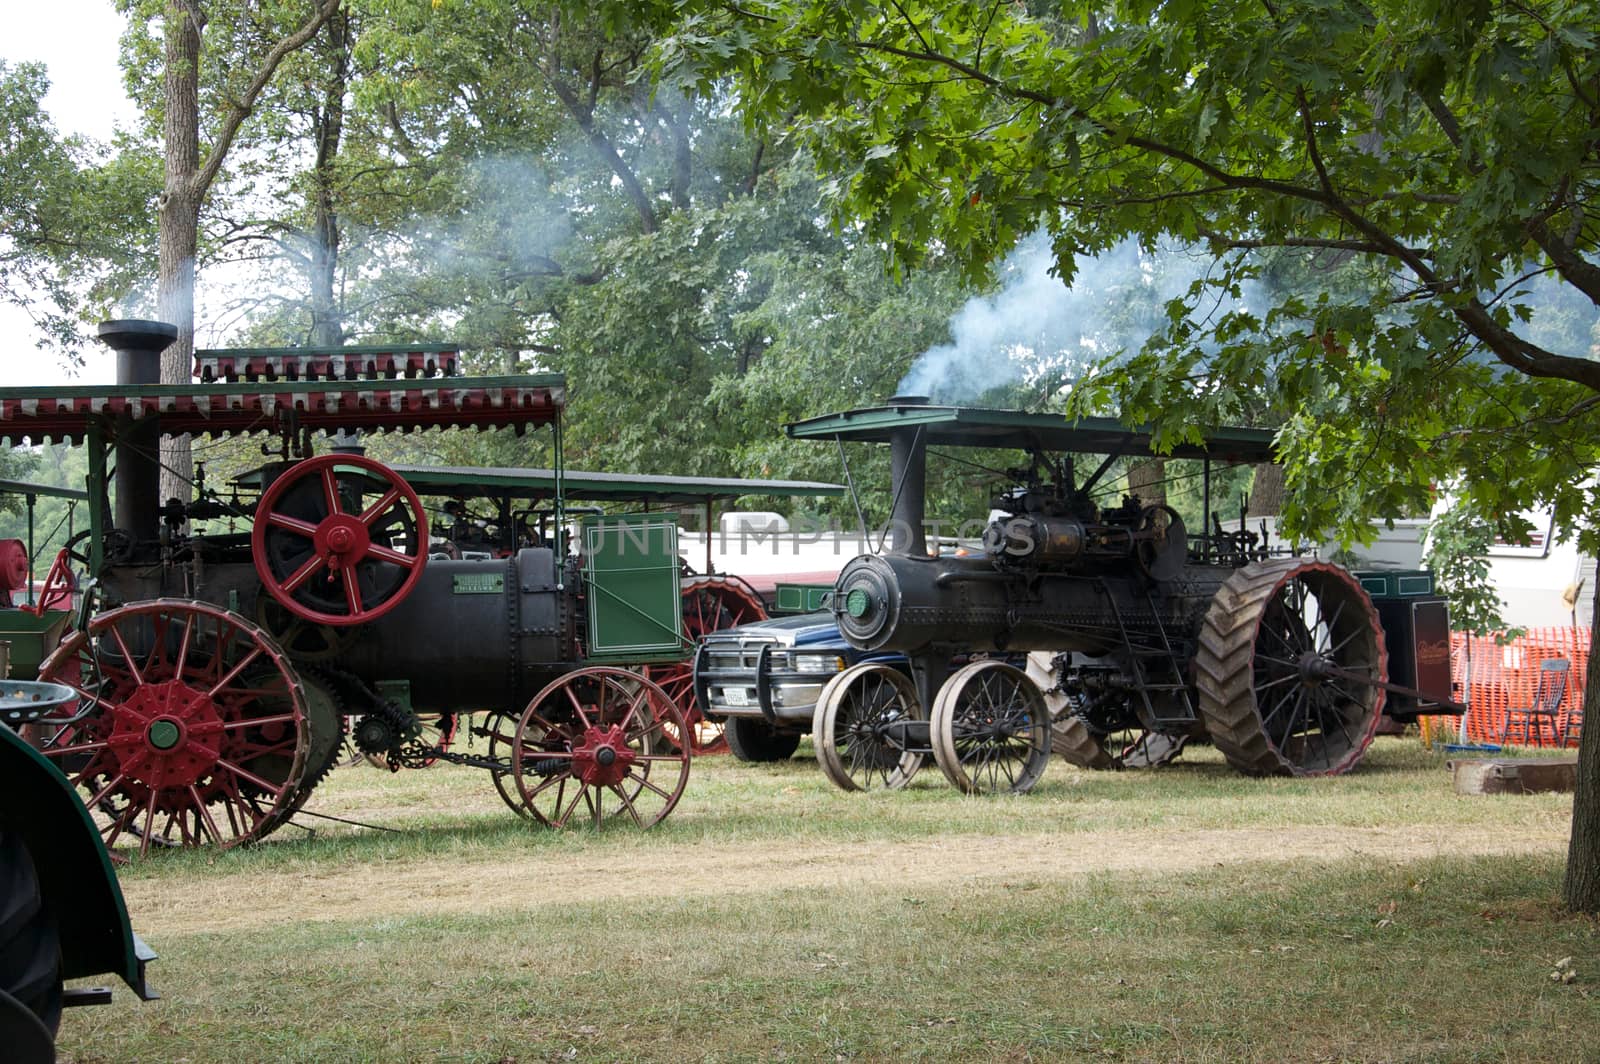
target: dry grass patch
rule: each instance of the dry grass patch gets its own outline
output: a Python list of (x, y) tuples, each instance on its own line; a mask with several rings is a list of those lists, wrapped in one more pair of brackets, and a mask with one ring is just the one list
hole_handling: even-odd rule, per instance
[[(546, 833), (504, 811), (483, 773), (438, 768), (394, 776), (364, 768), (336, 773), (312, 808), (401, 829), (376, 833), (329, 822), (312, 840), (288, 831), (251, 852), (163, 854), (124, 876), (136, 924), (163, 956), (152, 973), (166, 1000), (69, 1014), (62, 1058), (88, 1064), (135, 1061), (940, 1060), (1584, 1060), (1600, 1056), (1600, 932), (1554, 907), (1571, 796), (1458, 798), (1439, 759), (1393, 739), (1380, 743), (1362, 771), (1342, 779), (1262, 781), (1235, 776), (1209, 750), (1161, 773), (1082, 774), (1056, 762), (1034, 796), (978, 801), (954, 794), (931, 769), (905, 794), (850, 796), (831, 789), (810, 762), (748, 767), (722, 758), (697, 763), (683, 805), (660, 830)], [(1580, 978), (1569, 985), (1549, 979), (1555, 960), (1571, 956)]]

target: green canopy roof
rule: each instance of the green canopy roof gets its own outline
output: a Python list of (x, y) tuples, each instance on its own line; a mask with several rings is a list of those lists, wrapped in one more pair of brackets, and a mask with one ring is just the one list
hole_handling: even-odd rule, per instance
[[(564, 496), (570, 500), (660, 502), (702, 502), (709, 498), (724, 500), (753, 495), (800, 497), (843, 496), (844, 486), (829, 483), (796, 481), (608, 473), (567, 470), (563, 476)], [(551, 497), (555, 489), (555, 472), (549, 469), (492, 467), (446, 467), (397, 465), (393, 468), (422, 494), (525, 498)]]
[[(1062, 415), (986, 408), (908, 404), (893, 404), (819, 416), (786, 425), (786, 433), (793, 438), (877, 442), (888, 442), (897, 429), (922, 428), (924, 441), (930, 445), (1027, 449), (1090, 454), (1154, 454), (1149, 427), (1130, 428), (1113, 419), (1091, 417), (1068, 422)], [(1274, 461), (1273, 431), (1253, 428), (1219, 428), (1207, 434), (1204, 445), (1177, 444), (1165, 457), (1208, 458), (1233, 463), (1260, 463)]]
[(87, 492), (81, 489), (53, 486), (35, 483), (0, 479), (0, 495), (28, 495), (84, 501), (88, 498)]
[[(841, 485), (819, 482), (629, 474), (567, 470), (563, 477), (563, 489), (566, 500), (666, 503), (702, 503), (709, 499), (725, 500), (754, 495), (801, 497), (843, 496), (845, 489)], [(422, 495), (489, 498), (540, 499), (554, 497), (556, 479), (552, 469), (503, 467), (463, 467), (396, 465), (390, 467)], [(261, 470), (254, 470), (237, 478), (239, 485), (252, 488), (261, 482)]]

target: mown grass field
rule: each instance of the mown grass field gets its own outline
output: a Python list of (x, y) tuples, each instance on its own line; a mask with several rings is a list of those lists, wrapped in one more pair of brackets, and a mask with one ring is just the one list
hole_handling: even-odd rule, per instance
[[(963, 799), (929, 766), (906, 793), (850, 796), (832, 789), (809, 760), (749, 767), (721, 757), (697, 762), (685, 800), (658, 830), (548, 833), (514, 819), (479, 772), (443, 767), (394, 775), (342, 768), (318, 791), (312, 810), (400, 830), (393, 833), (307, 818), (315, 836), (289, 828), (253, 851), (165, 854), (123, 872), (135, 924), (162, 956), (151, 972), (164, 1001), (76, 1011), (63, 1024), (61, 1059), (80, 1062), (727, 1060), (1600, 1060), (1600, 926), (1557, 907), (1570, 796), (1458, 797), (1439, 758), (1409, 739), (1381, 739), (1358, 773), (1330, 780), (1245, 780), (1204, 749), (1157, 773), (1094, 774), (1056, 762), (1032, 796)], [(1550, 977), (1567, 957), (1571, 983)]]

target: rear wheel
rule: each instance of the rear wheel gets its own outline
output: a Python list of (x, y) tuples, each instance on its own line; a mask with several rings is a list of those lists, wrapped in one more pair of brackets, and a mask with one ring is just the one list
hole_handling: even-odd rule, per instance
[(141, 857), (152, 847), (231, 846), (259, 841), (295, 811), (314, 747), (329, 737), (314, 738), (302, 682), (286, 655), (257, 627), (236, 614), (200, 601), (162, 599), (132, 604), (95, 616), (86, 632), (72, 633), (40, 667), (40, 678), (71, 687), (80, 694), (80, 712), (69, 721), (41, 721), (42, 753), (64, 771), (96, 818), (108, 849), (120, 841), (135, 841)]
[(61, 951), (56, 924), (42, 897), (30, 851), (17, 832), (0, 830), (0, 1033), (8, 1037), (5, 1046), (8, 1060), (49, 1061), (54, 1032), (58, 1029), (62, 1006)]
[(1366, 592), (1349, 572), (1330, 563), (1304, 559), (1276, 559), (1248, 564), (1234, 573), (1217, 593), (1205, 617), (1195, 662), (1201, 714), (1211, 739), (1233, 767), (1248, 774), (1309, 776), (1345, 773), (1359, 761), (1374, 735), (1383, 711), (1384, 690), (1374, 684), (1387, 679), (1387, 653), (1380, 621)]
[(797, 733), (780, 731), (765, 721), (752, 718), (735, 717), (727, 720), (724, 731), (729, 747), (735, 758), (745, 762), (775, 762), (789, 759), (798, 748), (801, 736)]

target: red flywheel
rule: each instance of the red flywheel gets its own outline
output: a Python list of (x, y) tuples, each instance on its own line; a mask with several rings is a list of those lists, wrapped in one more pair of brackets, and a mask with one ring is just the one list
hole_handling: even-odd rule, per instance
[(289, 468), (273, 482), (258, 502), (251, 540), (254, 563), (264, 589), (294, 615), (319, 624), (346, 626), (370, 622), (397, 606), (416, 585), (427, 559), (428, 531), (425, 511), (415, 491), (389, 467), (363, 456), (336, 454), (308, 459)]

